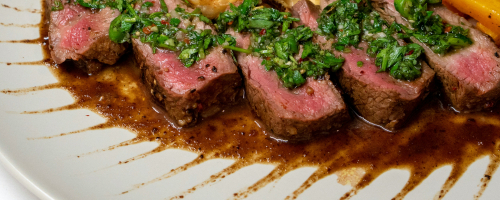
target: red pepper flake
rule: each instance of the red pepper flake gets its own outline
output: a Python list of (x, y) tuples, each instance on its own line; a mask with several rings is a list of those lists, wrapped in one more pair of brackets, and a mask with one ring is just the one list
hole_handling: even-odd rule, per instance
[(406, 56), (411, 55), (414, 53), (414, 50), (409, 51), (406, 55)]
[(266, 60), (270, 60), (270, 57), (266, 57)]
[(447, 26), (444, 30), (445, 33), (447, 33), (451, 32), (452, 27), (451, 26)]
[(303, 58), (301, 58), (296, 62), (300, 63), (303, 62)]
[(152, 24), (151, 27), (155, 27), (156, 25), (157, 24)]
[(342, 32), (345, 30), (341, 29), (338, 31)]
[(231, 21), (227, 23), (230, 27), (233, 23), (233, 21)]
[(169, 22), (164, 20), (161, 20), (161, 24), (165, 25), (169, 24)]
[(452, 90), (455, 91), (458, 89), (455, 87), (453, 87)]
[(190, 40), (188, 38), (184, 38), (184, 42), (187, 44), (190, 44)]
[(259, 34), (262, 35), (266, 34), (266, 29), (262, 29)]
[(289, 17), (286, 15), (285, 14), (283, 18), (286, 19)]
[(145, 27), (141, 30), (146, 34), (150, 34), (151, 32), (150, 28), (149, 27)]

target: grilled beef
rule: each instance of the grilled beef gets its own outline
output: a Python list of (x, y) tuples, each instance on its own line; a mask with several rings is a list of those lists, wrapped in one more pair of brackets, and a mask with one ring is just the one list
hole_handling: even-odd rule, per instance
[[(113, 42), (109, 39), (108, 32), (111, 21), (119, 15), (120, 11), (107, 8), (100, 10), (92, 10), (81, 6), (73, 1), (64, 5), (64, 9), (59, 11), (52, 11), (50, 14), (49, 38), (51, 56), (55, 63), (60, 64), (68, 60), (73, 60), (76, 64), (84, 69), (90, 74), (98, 72), (103, 64), (107, 64), (111, 65), (115, 63), (126, 50), (126, 44), (118, 44)], [(47, 2), (49, 9), (54, 5), (54, 0)]]
[[(490, 38), (476, 29), (465, 19), (455, 14), (443, 6), (429, 7), (436, 14), (440, 15), (444, 22), (453, 25), (460, 26), (469, 30), (469, 37), (473, 40), (473, 44), (468, 47), (448, 53), (444, 57), (434, 53), (429, 47), (412, 37), (412, 41), (419, 44), (424, 47), (427, 60), (432, 68), (436, 71), (438, 77), (443, 86), (444, 91), (454, 108), (460, 111), (476, 111), (491, 107), (497, 102), (500, 96), (500, 66), (499, 49)], [(393, 0), (375, 0), (373, 4), (382, 14), (387, 20), (394, 20), (398, 23), (409, 26), (409, 24), (395, 9)]]
[[(211, 49), (206, 57), (188, 68), (186, 68), (178, 58), (179, 52), (158, 49), (154, 55), (149, 44), (143, 43), (138, 39), (133, 39), (132, 44), (136, 59), (142, 71), (143, 79), (153, 95), (165, 108), (168, 114), (176, 121), (179, 126), (187, 126), (194, 125), (197, 121), (200, 115), (206, 117), (214, 114), (221, 110), (224, 105), (234, 103), (238, 95), (242, 89), (242, 80), (237, 68), (230, 54), (225, 51), (222, 47), (216, 47)], [(191, 13), (192, 9), (186, 7), (182, 1), (174, 0), (166, 0), (167, 5), (171, 14), (177, 5), (182, 7)], [(183, 20), (180, 26), (193, 23), (196, 30), (205, 29), (213, 29), (202, 21), (195, 21)], [(158, 0), (147, 0), (155, 2), (153, 7), (149, 8), (151, 12), (158, 12), (160, 9)]]
[[(242, 70), (245, 80), (246, 95), (251, 106), (254, 111), (262, 120), (270, 131), (276, 136), (280, 138), (296, 141), (309, 139), (315, 134), (333, 129), (338, 128), (351, 119), (347, 108), (339, 92), (332, 83), (327, 74), (323, 80), (315, 80), (312, 78), (308, 78), (305, 84), (298, 88), (291, 90), (284, 87), (276, 72), (272, 71), (267, 71), (262, 64), (262, 58), (242, 53), (237, 53), (237, 59)], [(250, 35), (239, 33), (229, 30), (228, 33), (234, 36), (237, 42), (237, 47), (246, 48), (250, 45)]]
[[(375, 59), (367, 55), (365, 51), (354, 47), (350, 47), (351, 53), (339, 52), (335, 53), (341, 55), (346, 59), (343, 68), (338, 74), (339, 80), (343, 89), (350, 98), (354, 106), (361, 116), (371, 122), (392, 130), (401, 126), (403, 121), (407, 118), (420, 101), (426, 97), (428, 93), (428, 89), (434, 77), (434, 71), (428, 67), (426, 63), (422, 61), (422, 76), (413, 81), (406, 81), (396, 80), (387, 73), (377, 73), (378, 68), (375, 64)], [(317, 30), (318, 24), (314, 19), (318, 19), (319, 7), (305, 0), (296, 3), (292, 9), (294, 16), (300, 18), (302, 24), (308, 26), (313, 30)], [(328, 39), (322, 36), (317, 36), (315, 42), (321, 44), (322, 48), (331, 49), (334, 40)], [(368, 46), (367, 42), (362, 42), (358, 46), (366, 50)], [(322, 8), (332, 2), (321, 1)], [(358, 60), (365, 64), (361, 67), (357, 66)]]

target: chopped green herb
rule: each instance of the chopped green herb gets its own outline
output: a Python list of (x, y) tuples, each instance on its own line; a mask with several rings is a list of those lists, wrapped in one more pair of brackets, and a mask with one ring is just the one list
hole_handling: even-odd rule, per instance
[(62, 0), (58, 0), (54, 1), (54, 4), (51, 9), (52, 11), (56, 11), (63, 10), (64, 8), (64, 6), (62, 2), (60, 1)]
[(148, 8), (153, 6), (155, 5), (151, 2), (144, 2), (142, 5), (142, 7)]
[(404, 28), (404, 31), (408, 34), (415, 37), (419, 41), (428, 45), (436, 53), (441, 54), (445, 54), (451, 49), (459, 49), (470, 45), (474, 42), (468, 37), (468, 29), (466, 30), (459, 26), (445, 25), (443, 24), (442, 19), (439, 15), (433, 15), (433, 11), (427, 11), (427, 3), (440, 3), (440, 0), (395, 0), (394, 4), (396, 9), (401, 15), (409, 20), (413, 29)]
[(159, 0), (160, 2), (161, 11), (164, 13), (168, 13), (168, 8), (165, 2), (165, 0)]
[[(185, 67), (189, 67), (198, 61), (205, 58), (208, 54), (208, 50), (212, 47), (219, 45), (228, 46), (234, 46), (236, 43), (234, 38), (228, 35), (224, 34), (217, 35), (213, 34), (211, 29), (201, 30), (194, 30), (194, 24), (184, 28), (178, 28), (182, 20), (192, 20), (197, 17), (202, 22), (210, 23), (209, 19), (202, 15), (200, 10), (196, 9), (192, 12), (188, 13), (182, 8), (178, 7), (171, 11), (176, 13), (175, 16), (180, 16), (181, 19), (173, 17), (167, 10), (168, 10), (164, 1), (160, 0), (162, 11), (149, 14), (142, 11), (145, 9), (137, 9), (132, 8), (132, 3), (128, 3), (124, 1), (124, 6), (127, 11), (123, 13), (112, 21), (109, 31), (109, 36), (112, 41), (119, 43), (130, 42), (131, 38), (139, 38), (141, 42), (149, 44), (155, 54), (158, 48), (180, 52), (178, 59), (183, 63)], [(141, 8), (147, 8), (153, 5), (151, 2), (146, 2), (141, 5)]]
[[(366, 2), (345, 0), (339, 0), (325, 7), (318, 20), (318, 34), (337, 38), (337, 43), (332, 47), (345, 53), (349, 53), (352, 49), (347, 46), (352, 46), (356, 47), (360, 42), (360, 37), (370, 43), (366, 53), (372, 57), (376, 58), (375, 65), (380, 68), (378, 72), (388, 72), (393, 77), (397, 79), (409, 80), (410, 81), (418, 78), (421, 74), (421, 69), (420, 62), (417, 60), (423, 50), (419, 45), (413, 44), (405, 46), (399, 45), (397, 41), (392, 35), (396, 35), (400, 38), (408, 38), (407, 34), (397, 34), (405, 28), (396, 23), (390, 25), (380, 17), (379, 13), (373, 10), (370, 4)], [(356, 65), (361, 67), (365, 64), (360, 60)]]
[[(126, 9), (125, 8), (125, 4), (129, 4), (134, 3), (138, 0), (75, 0), (74, 4), (78, 4), (84, 7), (85, 7), (93, 9), (103, 9), (107, 7), (111, 7), (110, 8), (119, 10), (121, 12)], [(53, 8), (52, 6), (52, 11), (62, 10), (64, 8), (64, 4), (69, 4), (72, 1), (68, 0), (64, 0), (65, 3), (61, 0), (55, 0)], [(152, 2), (147, 2), (146, 1), (145, 6), (152, 6)]]
[[(230, 10), (220, 14), (216, 24), (219, 32), (225, 32), (228, 28), (232, 28), (237, 32), (247, 32), (251, 34), (251, 44), (248, 50), (235, 47), (226, 47), (229, 49), (240, 52), (259, 56), (264, 59), (261, 64), (269, 71), (275, 71), (285, 87), (290, 88), (298, 87), (305, 83), (307, 78), (311, 77), (315, 79), (323, 77), (328, 71), (337, 71), (342, 65), (345, 59), (336, 57), (331, 52), (322, 50), (318, 45), (312, 43), (313, 32), (310, 28), (303, 26), (290, 29), (291, 24), (299, 19), (291, 17), (291, 14), (287, 12), (281, 12), (272, 8), (256, 7), (259, 1), (255, 0), (245, 0), (241, 5), (237, 7), (231, 4)], [(302, 53), (299, 58), (300, 49), (302, 49)]]
[(213, 23), (208, 18), (201, 14), (201, 10), (200, 8), (196, 8), (193, 12), (189, 13), (186, 12), (185, 9), (178, 7), (174, 9), (176, 10), (175, 11), (180, 14), (183, 19), (190, 19), (196, 17), (197, 17), (202, 21), (206, 23)]
[(248, 32), (259, 33), (263, 29), (267, 30), (274, 29), (266, 32), (277, 31), (277, 34), (279, 34), (278, 28), (281, 27), (281, 31), (284, 32), (287, 30), (294, 21), (299, 21), (299, 19), (291, 17), (291, 14), (287, 12), (281, 12), (278, 10), (272, 8), (256, 7), (259, 2), (258, 0), (245, 0), (241, 5), (237, 7), (230, 3), (230, 10), (220, 13), (216, 21), (216, 26), (219, 32), (225, 32), (228, 27), (233, 27), (236, 32)]
[(171, 18), (170, 21), (170, 25), (175, 26), (173, 27), (177, 27), (181, 22), (180, 19), (176, 18)]
[(320, 16), (318, 20), (318, 32), (319, 34), (337, 38), (337, 43), (333, 45), (335, 49), (340, 51), (344, 50), (348, 46), (357, 46), (360, 41), (361, 27), (360, 23), (362, 18), (363, 13), (360, 11), (364, 8), (351, 0), (339, 0), (325, 7)]
[(88, 1), (82, 0), (76, 0), (81, 6), (94, 9), (104, 9), (106, 6), (106, 1), (102, 0), (86, 0)]

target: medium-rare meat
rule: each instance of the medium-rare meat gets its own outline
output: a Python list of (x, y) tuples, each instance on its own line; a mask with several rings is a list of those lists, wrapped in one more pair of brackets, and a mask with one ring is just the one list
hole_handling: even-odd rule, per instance
[[(242, 89), (242, 80), (237, 68), (230, 54), (220, 46), (210, 49), (208, 55), (188, 68), (178, 59), (179, 52), (157, 49), (155, 54), (149, 44), (140, 42), (140, 39), (132, 39), (132, 44), (136, 59), (142, 71), (143, 77), (152, 94), (165, 108), (168, 114), (176, 121), (179, 126), (187, 126), (194, 125), (200, 116), (209, 116), (214, 114), (221, 110), (224, 105), (234, 103), (239, 94)], [(174, 8), (178, 5), (190, 12), (193, 10), (184, 5), (182, 1), (174, 0), (165, 0), (171, 14), (174, 12)], [(211, 27), (200, 21), (194, 21), (195, 30), (213, 29)], [(155, 12), (160, 11), (158, 0), (147, 0), (150, 2), (155, 2), (153, 7), (149, 8), (149, 12)], [(180, 26), (192, 23), (188, 19), (184, 19)]]
[[(412, 41), (424, 47), (426, 58), (430, 65), (436, 72), (439, 79), (442, 84), (445, 93), (454, 108), (460, 111), (475, 111), (485, 109), (494, 105), (498, 100), (500, 96), (500, 62), (499, 49), (489, 37), (473, 27), (467, 20), (455, 14), (443, 6), (434, 6), (429, 8), (435, 14), (440, 15), (444, 22), (452, 25), (459, 26), (469, 30), (469, 37), (473, 40), (473, 44), (462, 49), (447, 53), (444, 56), (434, 53), (433, 50), (413, 37), (410, 37)], [(398, 23), (408, 26), (410, 25), (395, 9), (393, 0), (375, 0), (373, 4), (387, 20), (394, 20)]]
[[(262, 64), (262, 58), (250, 54), (240, 53), (236, 53), (238, 61), (243, 73), (245, 80), (246, 96), (252, 109), (262, 120), (270, 131), (277, 137), (290, 140), (297, 141), (310, 139), (313, 135), (333, 129), (338, 128), (351, 119), (347, 108), (339, 92), (329, 79), (328, 73), (323, 80), (315, 80), (312, 78), (308, 78), (305, 84), (300, 87), (291, 90), (284, 87), (276, 72), (272, 71), (267, 71)], [(250, 44), (250, 34), (235, 33), (231, 28), (228, 33), (234, 36), (237, 42), (237, 46), (241, 48), (248, 48)]]
[[(391, 130), (401, 127), (404, 122), (415, 108), (429, 93), (429, 86), (433, 79), (435, 72), (424, 62), (422, 62), (422, 75), (418, 78), (412, 81), (398, 80), (390, 76), (389, 73), (377, 73), (378, 68), (375, 64), (375, 58), (369, 57), (364, 50), (357, 49), (351, 46), (351, 53), (340, 53), (346, 60), (342, 70), (339, 74), (340, 83), (345, 92), (352, 98), (352, 101), (359, 114), (367, 120)], [(367, 42), (363, 42), (358, 46), (367, 49)], [(358, 61), (365, 62), (362, 67), (357, 66)]]
[[(351, 51), (349, 53), (343, 52), (336, 52), (345, 58), (345, 63), (338, 75), (340, 84), (352, 101), (353, 105), (362, 117), (371, 122), (382, 126), (387, 129), (393, 130), (401, 126), (414, 109), (429, 93), (429, 88), (434, 76), (434, 71), (428, 67), (426, 63), (422, 61), (422, 75), (418, 78), (412, 81), (397, 80), (389, 75), (389, 73), (377, 73), (378, 68), (375, 64), (375, 58), (370, 57), (364, 49), (368, 49), (368, 43), (363, 41), (359, 45), (360, 48), (349, 47)], [(295, 16), (301, 19), (307, 19), (300, 22), (314, 30), (318, 29), (318, 23), (312, 18), (317, 19), (319, 14), (319, 7), (305, 0), (297, 2), (292, 9)], [(330, 49), (334, 40), (326, 38), (322, 36), (317, 36), (315, 42), (322, 44), (323, 48)], [(321, 1), (323, 8), (333, 1), (328, 3)], [(362, 67), (357, 66), (359, 61), (364, 63)]]
[[(63, 10), (55, 10), (50, 13), (49, 38), (49, 47), (51, 51), (51, 57), (55, 63), (60, 64), (68, 60), (72, 60), (76, 62), (77, 66), (81, 66), (90, 74), (98, 72), (103, 64), (107, 64), (111, 65), (115, 63), (126, 50), (126, 44), (118, 44), (113, 42), (109, 39), (108, 32), (111, 21), (121, 13), (117, 10), (114, 10), (108, 7), (100, 10), (94, 10), (80, 6), (73, 0), (68, 3), (64, 3)], [(48, 0), (47, 5), (49, 11), (54, 6), (56, 1), (61, 2), (60, 0)]]

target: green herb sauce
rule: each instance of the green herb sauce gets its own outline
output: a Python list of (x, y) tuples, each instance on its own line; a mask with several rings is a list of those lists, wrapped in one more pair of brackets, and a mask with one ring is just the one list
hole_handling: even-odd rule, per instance
[[(209, 48), (222, 44), (234, 46), (236, 41), (231, 36), (223, 34), (217, 35), (212, 34), (212, 29), (200, 30), (195, 30), (194, 25), (190, 25), (185, 28), (180, 28), (181, 19), (173, 17), (169, 11), (164, 1), (160, 0), (162, 11), (150, 14), (140, 11), (143, 9), (135, 10), (130, 3), (125, 4), (128, 12), (125, 12), (112, 21), (109, 32), (111, 40), (118, 43), (129, 42), (131, 38), (139, 38), (141, 42), (150, 44), (154, 54), (158, 48), (181, 52), (177, 58), (183, 63), (185, 67), (190, 67), (196, 62), (206, 57)], [(190, 13), (179, 7), (171, 11), (184, 20), (192, 20), (196, 18), (206, 23), (211, 23), (210, 20), (201, 14), (200, 9), (196, 9)], [(149, 1), (140, 6), (146, 8), (152, 6)]]
[[(310, 28), (302, 26), (294, 28), (290, 28), (291, 24), (299, 19), (291, 17), (290, 12), (281, 12), (272, 8), (257, 7), (259, 0), (245, 0), (242, 4), (237, 7), (231, 4), (230, 10), (220, 14), (216, 21), (216, 25), (219, 32), (225, 32), (228, 28), (232, 28), (237, 32), (245, 32), (251, 34), (251, 44), (249, 49), (231, 48), (233, 50), (262, 57), (263, 60), (261, 64), (265, 66), (268, 71), (274, 70), (282, 81), (284, 86), (288, 88), (294, 88), (303, 85), (306, 81), (307, 77), (319, 78), (323, 76), (328, 72), (333, 72), (339, 70), (345, 59), (336, 57), (331, 52), (320, 49), (318, 45), (312, 43), (313, 32)], [(296, 57), (298, 56), (301, 46), (303, 51), (300, 57)]]
[[(201, 30), (195, 30), (194, 24), (183, 28), (178, 27), (183, 19), (193, 21), (195, 18), (206, 23), (212, 23), (208, 18), (202, 15), (200, 8), (196, 9), (190, 13), (179, 7), (169, 11), (164, 0), (160, 0), (161, 11), (149, 14), (145, 12), (148, 8), (153, 6), (153, 2), (144, 2), (137, 11), (132, 5), (143, 1), (131, 0), (92, 0), (88, 1), (80, 0), (76, 0), (77, 3), (84, 7), (95, 9), (103, 9), (107, 7), (118, 10), (122, 13), (110, 23), (109, 36), (112, 41), (118, 43), (130, 42), (132, 38), (140, 39), (141, 42), (148, 43), (151, 47), (154, 54), (158, 48), (180, 52), (178, 59), (183, 63), (185, 67), (190, 67), (196, 62), (206, 57), (209, 49), (217, 45), (234, 46), (236, 43), (234, 38), (225, 34), (213, 34), (211, 29)], [(62, 3), (56, 1), (54, 6), (59, 10), (63, 9)], [(172, 17), (172, 12), (179, 18)]]
[[(371, 6), (369, 2), (363, 2), (359, 0), (354, 1), (350, 0), (339, 0), (325, 7), (318, 20), (318, 34), (332, 38), (336, 37), (337, 41), (333, 46), (334, 49), (346, 52), (348, 46), (352, 46), (357, 47), (362, 39), (370, 43), (367, 52), (368, 55), (376, 58), (375, 65), (381, 68), (376, 72), (388, 72), (393, 78), (411, 81), (421, 76), (421, 65), (417, 58), (423, 53), (422, 47), (416, 44), (411, 44), (404, 46), (399, 45), (396, 39), (392, 36), (401, 31), (401, 26), (397, 24), (390, 25), (384, 20), (380, 16)], [(399, 37), (406, 37), (402, 34), (398, 34)], [(363, 62), (356, 64), (361, 67)]]
[(427, 11), (427, 3), (440, 3), (440, 0), (395, 0), (394, 3), (396, 10), (411, 23), (411, 28), (403, 27), (404, 31), (409, 35), (414, 37), (421, 42), (429, 46), (436, 54), (445, 54), (452, 49), (460, 49), (471, 45), (473, 42), (468, 36), (469, 29), (465, 30), (459, 26), (445, 25), (439, 15), (433, 15), (433, 11)]

